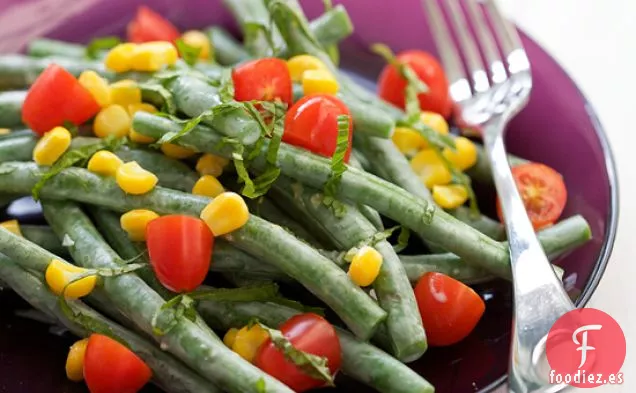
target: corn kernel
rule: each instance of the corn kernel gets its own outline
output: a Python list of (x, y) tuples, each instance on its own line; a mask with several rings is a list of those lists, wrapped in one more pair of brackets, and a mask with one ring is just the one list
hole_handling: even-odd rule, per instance
[(348, 271), (348, 275), (354, 283), (362, 287), (371, 285), (375, 280), (379, 274), (383, 259), (382, 255), (375, 249), (368, 246), (363, 246), (356, 254), (353, 258)]
[(165, 143), (161, 145), (161, 149), (164, 154), (169, 157), (177, 159), (183, 159), (188, 158), (196, 154), (195, 151), (175, 144), (169, 143)]
[(130, 116), (132, 118), (136, 112), (140, 112), (155, 113), (158, 111), (156, 107), (150, 104), (141, 102), (142, 103), (136, 103), (128, 105), (127, 109)]
[(86, 70), (81, 73), (78, 79), (79, 83), (90, 92), (93, 97), (102, 108), (107, 107), (111, 102), (111, 92), (107, 81), (94, 71), (90, 70)]
[(149, 144), (155, 142), (155, 139), (137, 132), (131, 127), (128, 136), (130, 140), (136, 143), (143, 144)]
[(416, 154), (411, 161), (411, 167), (429, 189), (435, 185), (444, 185), (450, 183), (452, 179), (452, 175), (451, 173), (437, 153), (437, 152), (432, 149), (425, 149)]
[(223, 339), (224, 344), (231, 349), (235, 341), (237, 334), (239, 330), (235, 328), (230, 328), (226, 333), (223, 338)]
[(445, 135), (449, 133), (449, 126), (443, 116), (435, 112), (425, 111), (420, 114), (420, 120), (426, 125), (430, 127), (440, 134)]
[(461, 185), (451, 185), (437, 186), (438, 185), (432, 187), (432, 195), (436, 204), (445, 209), (454, 209), (464, 204), (468, 198), (468, 193), (465, 187)]
[[(128, 106), (128, 112), (132, 120), (135, 113), (141, 111), (141, 112), (154, 113), (158, 111), (153, 105), (145, 103), (136, 103)], [(145, 144), (153, 143), (155, 140), (154, 138), (144, 135), (135, 131), (133, 127), (131, 126), (128, 136), (129, 136), (130, 140), (136, 143)]]
[(204, 175), (197, 181), (193, 187), (192, 194), (197, 195), (206, 196), (212, 198), (216, 197), (225, 191), (221, 183), (215, 177), (208, 175)]
[(263, 328), (258, 325), (254, 325), (250, 328), (244, 327), (237, 332), (232, 346), (232, 350), (249, 362), (253, 361), (259, 348), (269, 337), (268, 333)]
[(319, 94), (318, 93), (335, 95), (339, 89), (339, 85), (336, 79), (328, 71), (322, 70), (308, 70), (303, 73), (302, 79), (303, 95)]
[(23, 237), (23, 235), (21, 231), (20, 226), (18, 221), (14, 219), (15, 220), (10, 220), (0, 223), (0, 227), (1, 227), (18, 236)]
[(185, 44), (191, 47), (196, 48), (200, 50), (198, 56), (199, 59), (206, 60), (212, 58), (213, 50), (211, 43), (207, 35), (200, 31), (196, 30), (192, 30), (184, 33), (181, 38)]
[(159, 215), (151, 210), (141, 209), (135, 209), (127, 212), (120, 217), (120, 226), (127, 232), (130, 239), (137, 242), (146, 240), (146, 227), (151, 221), (159, 217)]
[(404, 127), (396, 127), (393, 134), (392, 139), (397, 148), (404, 154), (408, 155), (412, 155), (422, 149), (427, 148), (427, 142), (425, 138), (421, 136), (418, 132), (410, 128)]
[(137, 45), (133, 43), (123, 43), (116, 46), (110, 50), (106, 56), (104, 61), (106, 68), (115, 72), (124, 72), (128, 71), (132, 69), (132, 61)]
[(131, 105), (142, 103), (142, 93), (135, 81), (126, 79), (116, 82), (110, 85), (111, 103), (122, 106), (123, 108), (127, 108)]
[(45, 133), (43, 137), (39, 139), (33, 151), (33, 160), (40, 165), (51, 165), (57, 161), (66, 151), (70, 145), (72, 137), (69, 131), (63, 127), (54, 127), (50, 132)]
[(77, 382), (81, 382), (84, 378), (83, 374), (84, 364), (84, 357), (88, 343), (88, 339), (83, 339), (76, 342), (70, 347), (65, 366), (67, 378), (72, 381)]
[(216, 177), (219, 177), (223, 172), (224, 167), (228, 165), (229, 161), (228, 159), (218, 156), (212, 154), (206, 153), (199, 158), (196, 165), (196, 170), (202, 175), (208, 175)]
[(201, 212), (200, 217), (207, 225), (215, 236), (221, 236), (241, 228), (248, 221), (250, 214), (246, 204), (242, 197), (235, 193), (231, 192), (224, 192), (212, 200)]
[(131, 119), (124, 107), (116, 104), (113, 104), (101, 110), (95, 117), (93, 125), (94, 134), (100, 138), (105, 138), (110, 135), (120, 138), (125, 136), (128, 134), (131, 124)]
[(156, 186), (158, 179), (154, 174), (144, 169), (136, 162), (132, 161), (122, 165), (117, 169), (116, 176), (116, 181), (120, 188), (128, 194), (139, 195), (144, 194), (152, 190)]
[(304, 55), (298, 55), (291, 58), (287, 61), (287, 65), (289, 70), (292, 81), (297, 82), (301, 82), (303, 78), (304, 73), (309, 70), (320, 70), (330, 72), (326, 66), (322, 61), (315, 57), (310, 55)]
[(0, 135), (7, 135), (11, 133), (11, 129), (7, 128), (0, 128)]
[(114, 176), (121, 165), (123, 165), (123, 161), (119, 157), (113, 153), (105, 150), (102, 150), (95, 153), (90, 159), (86, 168), (91, 172), (105, 176)]
[(473, 166), (477, 161), (477, 149), (474, 143), (470, 140), (464, 137), (459, 137), (455, 139), (456, 152), (446, 147), (443, 152), (444, 157), (450, 161), (454, 166), (463, 171)]
[(138, 71), (155, 72), (166, 66), (175, 64), (179, 57), (177, 50), (173, 44), (167, 41), (155, 41), (151, 42), (146, 42), (138, 45), (134, 51), (131, 65), (133, 69)]
[(79, 277), (87, 272), (88, 270), (53, 258), (46, 269), (45, 276), (46, 282), (53, 293), (60, 296), (63, 292), (66, 298), (73, 299), (83, 297), (91, 293), (96, 284), (96, 275), (91, 275), (75, 281)]

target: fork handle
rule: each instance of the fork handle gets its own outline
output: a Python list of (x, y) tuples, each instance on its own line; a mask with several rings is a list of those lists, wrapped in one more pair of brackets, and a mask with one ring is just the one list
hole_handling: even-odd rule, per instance
[[(492, 165), (493, 177), (500, 201), (509, 242), (510, 255), (514, 289), (515, 313), (513, 324), (513, 338), (511, 372), (511, 385), (516, 377), (525, 386), (545, 386), (546, 376), (537, 375), (537, 355), (535, 350), (545, 337), (556, 320), (574, 307), (560, 281), (555, 274), (537, 238), (533, 227), (528, 217), (509, 165), (503, 138), (503, 129), (507, 123), (505, 113), (494, 117), (484, 125), (484, 138), (486, 151)], [(520, 392), (527, 389), (514, 390)]]

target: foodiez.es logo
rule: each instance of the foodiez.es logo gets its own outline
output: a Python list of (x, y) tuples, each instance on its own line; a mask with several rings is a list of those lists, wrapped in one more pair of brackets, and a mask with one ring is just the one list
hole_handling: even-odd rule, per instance
[(546, 344), (547, 358), (551, 368), (549, 378), (551, 383), (556, 384), (564, 383), (581, 388), (590, 388), (608, 384), (623, 384), (623, 375), (620, 371), (626, 355), (626, 342), (624, 334), (620, 326), (611, 316), (600, 310), (587, 308), (570, 311), (563, 316), (554, 324), (549, 333)]

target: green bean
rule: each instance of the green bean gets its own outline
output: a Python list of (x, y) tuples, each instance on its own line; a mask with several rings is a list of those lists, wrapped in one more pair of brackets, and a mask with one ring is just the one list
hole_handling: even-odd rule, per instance
[(319, 42), (325, 46), (337, 44), (353, 32), (353, 25), (347, 12), (343, 5), (339, 4), (325, 12), (309, 23), (310, 30), (313, 32)]
[[(292, 236), (284, 229), (252, 215), (244, 227), (228, 235), (226, 239), (245, 251), (260, 258), (273, 265), (300, 283), (330, 306), (353, 331), (362, 338), (370, 337), (378, 324), (386, 317), (386, 313), (368, 297), (366, 293), (352, 283), (346, 274), (316, 250)], [(198, 216), (211, 199), (159, 187), (144, 195), (127, 195), (117, 185), (113, 179), (100, 177), (80, 168), (69, 168), (49, 180), (42, 188), (40, 194), (42, 198), (55, 199), (68, 199), (106, 207), (116, 211), (126, 211), (138, 208), (150, 209), (161, 214), (187, 214)], [(30, 192), (44, 170), (33, 163), (13, 163), (0, 164), (0, 190), (7, 191)]]
[[(203, 330), (201, 325), (184, 318), (179, 318), (176, 325), (162, 336), (155, 338), (161, 341), (162, 345), (202, 375), (225, 390), (233, 392), (260, 392), (258, 385), (263, 381), (264, 391), (279, 392), (292, 392), (286, 386), (245, 361), (225, 346), (211, 330)], [(89, 220), (76, 205), (68, 202), (49, 202), (43, 202), (43, 212), (52, 228), (59, 235), (67, 235), (75, 242), (69, 249), (76, 262), (87, 268), (112, 268), (120, 266), (123, 262), (120, 258), (105, 242)], [(104, 289), (112, 302), (138, 326), (149, 334), (153, 333), (152, 321), (154, 316), (165, 303), (162, 298), (134, 273), (104, 279)]]
[(32, 135), (23, 135), (19, 136), (0, 139), (0, 162), (11, 161), (26, 161), (32, 159), (33, 150), (37, 142), (37, 138)]
[[(67, 302), (74, 313), (79, 313), (100, 323), (107, 326), (115, 336), (123, 340), (153, 371), (153, 380), (167, 392), (178, 393), (222, 392), (216, 386), (205, 380), (183, 364), (156, 346), (129, 330), (107, 319), (80, 301)], [(60, 308), (58, 302), (58, 297), (51, 293), (40, 279), (20, 267), (4, 255), (0, 255), (0, 277), (25, 300), (38, 310), (54, 316), (67, 328), (80, 337), (87, 337), (93, 332), (69, 318)]]
[[(384, 393), (433, 393), (434, 389), (427, 381), (407, 366), (391, 356), (370, 344), (356, 338), (346, 331), (336, 327), (342, 353), (342, 362), (341, 369), (343, 373)], [(238, 328), (243, 327), (256, 317), (264, 324), (274, 327), (278, 327), (288, 319), (301, 312), (277, 304), (250, 302), (241, 303), (201, 302), (198, 309), (204, 319), (215, 329), (226, 330), (233, 327)]]
[[(378, 231), (384, 230), (384, 225), (381, 217), (379, 213), (371, 208), (365, 205), (358, 205), (357, 208)], [(350, 158), (349, 165), (362, 171), (366, 171), (365, 170), (362, 164), (357, 157), (353, 153)]]
[(27, 93), (26, 91), (8, 91), (4, 92), (0, 92), (0, 128), (14, 128), (22, 125), (22, 105)]
[(9, 139), (21, 136), (33, 136), (34, 134), (32, 130), (28, 129), (13, 129), (15, 130), (10, 130), (10, 132), (4, 134), (0, 134), (0, 141), (7, 139)]
[(54, 233), (50, 227), (41, 225), (27, 225), (21, 224), (20, 229), (23, 236), (28, 240), (32, 242), (54, 254), (62, 256), (67, 256), (68, 252)]
[(34, 57), (40, 57), (59, 56), (69, 58), (84, 58), (86, 54), (86, 47), (82, 45), (63, 41), (44, 38), (40, 38), (30, 41), (27, 47), (27, 54)]
[[(465, 172), (476, 182), (486, 185), (494, 185), (492, 176), (492, 172), (490, 162), (486, 155), (484, 148), (480, 145), (477, 145), (478, 158), (476, 164)], [(508, 160), (511, 166), (515, 166), (527, 163), (530, 161), (510, 154), (508, 156)]]
[[(379, 274), (373, 284), (380, 305), (387, 313), (386, 325), (391, 344), (393, 354), (402, 361), (408, 362), (418, 359), (427, 349), (426, 337), (413, 291), (403, 266), (390, 244), (386, 241), (379, 241), (373, 246), (379, 251), (383, 258)], [(283, 177), (279, 177), (273, 188), (279, 200), (286, 206), (296, 205), (296, 210), (304, 211), (307, 219), (313, 221), (324, 229), (325, 233), (330, 235), (333, 243), (337, 244), (340, 250), (348, 250), (373, 237), (378, 231), (354, 206), (347, 205), (342, 216), (336, 217), (331, 209), (321, 202), (324, 196), (319, 192)]]
[(265, 30), (270, 26), (269, 15), (262, 0), (224, 0), (223, 2), (226, 8), (228, 8), (238, 23), (243, 35), (244, 39), (243, 43), (248, 53), (254, 57), (265, 57), (273, 55), (269, 40), (271, 40), (275, 47), (279, 47), (282, 40), (279, 33), (276, 29), (272, 29), (268, 32)]
[(206, 30), (206, 32), (213, 45), (215, 58), (218, 63), (227, 66), (233, 65), (243, 61), (249, 58), (249, 54), (241, 44), (228, 32), (223, 28), (218, 26), (214, 26)]

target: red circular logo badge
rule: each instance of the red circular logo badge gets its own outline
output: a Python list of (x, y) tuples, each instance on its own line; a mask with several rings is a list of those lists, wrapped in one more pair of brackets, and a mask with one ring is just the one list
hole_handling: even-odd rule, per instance
[(620, 326), (611, 316), (604, 312), (596, 309), (585, 308), (571, 311), (562, 316), (553, 326), (549, 333), (546, 344), (546, 355), (551, 368), (550, 375), (550, 382), (556, 384), (566, 383), (579, 388), (591, 388), (606, 384), (622, 384), (623, 376), (620, 370), (626, 357), (626, 342), (624, 334)]

